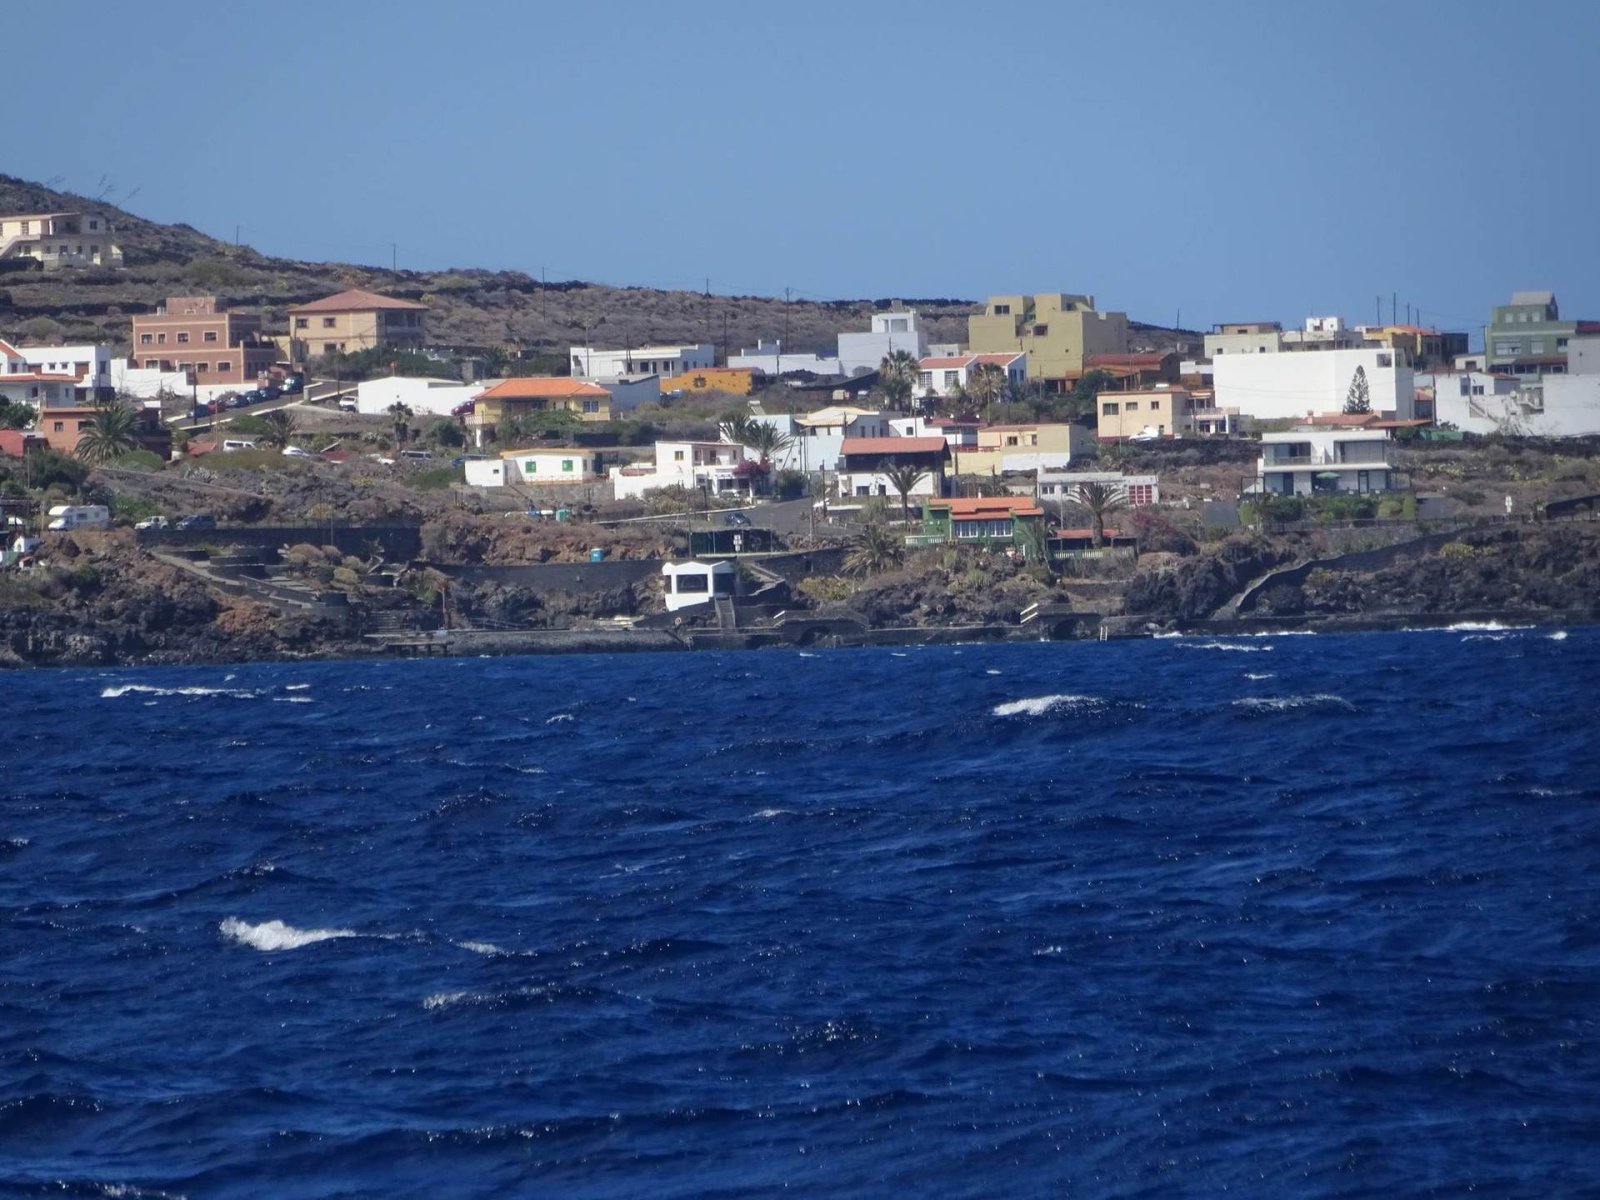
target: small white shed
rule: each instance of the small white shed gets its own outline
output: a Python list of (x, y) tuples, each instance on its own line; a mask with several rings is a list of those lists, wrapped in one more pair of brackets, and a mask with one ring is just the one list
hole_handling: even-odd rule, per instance
[(736, 588), (736, 570), (731, 563), (724, 561), (710, 562), (691, 560), (686, 562), (669, 562), (663, 565), (662, 572), (666, 579), (665, 605), (668, 611), (676, 611), (688, 607), (710, 603), (715, 595), (734, 596)]

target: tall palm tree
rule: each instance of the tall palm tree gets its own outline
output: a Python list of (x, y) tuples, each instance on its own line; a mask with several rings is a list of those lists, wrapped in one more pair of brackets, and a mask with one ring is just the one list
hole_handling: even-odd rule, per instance
[(287, 409), (277, 409), (262, 415), (263, 431), (258, 436), (261, 441), (270, 448), (281, 449), (290, 444), (297, 427), (294, 415)]
[(904, 539), (879, 522), (870, 522), (862, 528), (842, 562), (844, 570), (856, 574), (865, 575), (874, 574), (898, 565), (903, 561), (905, 553)]
[(1004, 398), (1007, 392), (1008, 382), (1006, 372), (1000, 367), (991, 363), (981, 363), (970, 374), (967, 385), (967, 391), (971, 400), (987, 418), (994, 405)]
[(752, 421), (750, 429), (741, 440), (742, 444), (757, 453), (763, 464), (770, 464), (771, 459), (779, 455), (791, 445), (793, 440), (792, 436), (781, 432), (772, 424), (761, 421)]
[(137, 448), (137, 418), (134, 410), (124, 404), (114, 403), (99, 408), (81, 433), (74, 452), (76, 456), (86, 462), (97, 464), (109, 462)]
[(747, 445), (753, 428), (757, 423), (749, 414), (734, 412), (723, 419), (718, 426), (718, 433), (724, 441), (734, 444)]
[(1089, 512), (1092, 525), (1092, 546), (1100, 549), (1104, 541), (1106, 516), (1126, 507), (1126, 494), (1118, 485), (1096, 482), (1082, 484), (1078, 490), (1075, 502)]
[(923, 477), (928, 473), (926, 469), (910, 464), (896, 464), (883, 469), (882, 473), (889, 484), (901, 498), (904, 521), (910, 524), (909, 495)]
[(920, 363), (916, 356), (905, 350), (895, 350), (881, 360), (879, 371), (879, 386), (885, 397), (894, 407), (903, 407), (911, 400), (920, 374)]

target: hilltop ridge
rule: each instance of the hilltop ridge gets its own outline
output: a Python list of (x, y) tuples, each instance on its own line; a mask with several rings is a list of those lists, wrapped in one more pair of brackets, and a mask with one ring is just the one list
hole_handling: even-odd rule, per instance
[[(0, 275), (0, 337), (41, 341), (100, 340), (128, 349), (129, 317), (152, 310), (168, 296), (187, 293), (218, 294), (233, 307), (261, 313), (268, 330), (286, 328), (285, 309), (346, 288), (359, 287), (429, 304), (430, 340), (465, 351), (501, 345), (531, 351), (563, 351), (590, 329), (597, 344), (634, 346), (656, 342), (714, 342), (722, 355), (788, 334), (786, 345), (795, 352), (832, 351), (837, 333), (867, 328), (871, 314), (901, 304), (919, 310), (931, 341), (965, 341), (965, 318), (979, 303), (959, 298), (890, 298), (824, 301), (725, 295), (604, 284), (580, 280), (541, 281), (524, 272), (476, 267), (421, 271), (278, 257), (212, 237), (187, 224), (154, 222), (124, 208), (0, 174), (0, 213), (99, 210), (111, 219), (128, 264), (123, 268)], [(1200, 335), (1130, 321), (1137, 347), (1165, 348)]]

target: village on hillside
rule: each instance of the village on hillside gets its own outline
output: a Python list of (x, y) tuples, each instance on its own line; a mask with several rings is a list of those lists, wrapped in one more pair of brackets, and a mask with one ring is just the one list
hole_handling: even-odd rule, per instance
[[(970, 310), (960, 340), (935, 340), (916, 305), (887, 303), (829, 345), (788, 345), (780, 327), (750, 345), (608, 343), (604, 313), (558, 350), (438, 343), (426, 301), (354, 286), (264, 314), (223, 294), (177, 294), (126, 315), (115, 338), (75, 344), (13, 332), (0, 308), (0, 491), (5, 573), (0, 588), (0, 655), (16, 661), (559, 648), (622, 644), (743, 646), (938, 636), (1105, 637), (1216, 623), (1399, 622), (1439, 615), (1593, 614), (1597, 548), (1584, 522), (1600, 489), (1600, 322), (1564, 318), (1550, 291), (1518, 291), (1486, 315), (1481, 335), (1436, 329), (1396, 310), (1371, 325), (1315, 314), (1296, 326), (1244, 320), (1160, 343), (1086, 293), (996, 294)], [(136, 260), (104, 212), (0, 214), (0, 280), (124, 271)]]

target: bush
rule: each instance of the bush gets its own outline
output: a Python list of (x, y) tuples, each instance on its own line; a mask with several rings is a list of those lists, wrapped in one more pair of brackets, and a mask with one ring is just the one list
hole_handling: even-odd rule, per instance
[(448, 418), (440, 418), (430, 425), (425, 435), (427, 440), (440, 447), (458, 448), (465, 445), (465, 434), (457, 422)]
[(798, 590), (813, 601), (824, 604), (847, 600), (855, 593), (857, 586), (853, 582), (838, 576), (811, 576), (800, 581), (797, 585)]
[(421, 490), (444, 490), (456, 483), (464, 481), (464, 469), (452, 466), (446, 466), (420, 471), (408, 480), (412, 486)]
[(29, 476), (33, 487), (40, 489), (55, 487), (70, 494), (78, 492), (82, 487), (89, 473), (89, 467), (81, 461), (52, 449), (47, 448), (29, 455)]
[(232, 433), (241, 435), (250, 436), (265, 434), (268, 430), (267, 422), (260, 416), (253, 414), (246, 414), (235, 418), (228, 427)]
[(112, 492), (107, 501), (113, 519), (119, 522), (132, 524), (151, 516), (157, 515), (161, 510), (157, 505), (145, 497), (126, 493)]
[(806, 491), (806, 479), (803, 473), (793, 470), (779, 470), (774, 474), (772, 482), (772, 493), (778, 500), (793, 500), (804, 496)]

